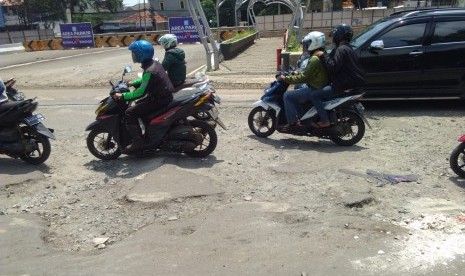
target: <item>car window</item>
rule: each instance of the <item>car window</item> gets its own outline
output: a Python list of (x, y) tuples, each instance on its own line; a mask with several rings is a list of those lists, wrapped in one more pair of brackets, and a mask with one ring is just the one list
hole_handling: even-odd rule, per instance
[(353, 47), (357, 47), (361, 45), (367, 40), (369, 39), (378, 32), (383, 29), (388, 25), (392, 23), (392, 21), (388, 18), (384, 18), (370, 25), (364, 29), (363, 29), (361, 33), (357, 34), (352, 40), (350, 43)]
[(389, 31), (377, 39), (379, 40), (383, 40), (385, 48), (400, 47), (406, 46), (421, 45), (423, 41), (424, 32), (426, 27), (426, 23), (420, 23), (416, 24), (412, 24), (400, 26), (394, 29)]
[(436, 22), (436, 25), (433, 37), (432, 43), (439, 43), (454, 42), (465, 41), (465, 21), (449, 21), (447, 22)]

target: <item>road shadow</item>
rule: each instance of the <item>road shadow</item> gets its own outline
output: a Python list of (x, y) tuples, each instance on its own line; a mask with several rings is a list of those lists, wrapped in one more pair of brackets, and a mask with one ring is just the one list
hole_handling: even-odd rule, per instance
[(216, 158), (213, 154), (208, 156), (204, 158), (195, 158), (184, 155), (175, 154), (171, 154), (173, 155), (167, 157), (164, 162), (164, 164), (169, 164), (177, 166), (181, 168), (188, 169), (211, 168), (216, 164), (224, 162), (224, 160), (220, 160)]
[[(350, 146), (340, 146), (332, 142), (332, 141), (320, 139), (316, 137), (310, 137), (302, 136), (302, 139), (291, 137), (287, 137), (279, 139), (269, 138), (271, 137), (264, 138), (258, 137), (254, 135), (249, 135), (248, 137), (261, 143), (269, 145), (274, 147), (277, 149), (294, 149), (304, 151), (315, 151), (325, 153), (351, 152), (355, 152), (362, 151), (368, 148), (356, 145)], [(307, 139), (313, 139), (310, 141)]]
[(158, 169), (165, 164), (175, 165), (185, 169), (211, 168), (217, 163), (224, 162), (224, 160), (217, 160), (214, 155), (210, 155), (205, 158), (193, 158), (184, 154), (174, 153), (155, 153), (153, 154), (149, 154), (137, 156), (130, 156), (124, 155), (115, 160), (105, 160), (95, 159), (83, 164), (89, 169), (104, 173), (109, 177), (133, 178)]
[(419, 100), (373, 101), (362, 101), (365, 108), (368, 118), (372, 115), (379, 116), (400, 117), (409, 116), (413, 117), (418, 116), (446, 117), (451, 116), (465, 116), (465, 101), (457, 100)]
[(461, 178), (457, 176), (451, 176), (453, 177), (449, 177), (449, 180), (455, 184), (459, 187), (461, 187), (461, 188), (465, 189), (465, 179)]
[(0, 175), (3, 174), (14, 176), (15, 175), (22, 175), (34, 172), (39, 171), (43, 173), (50, 173), (50, 167), (45, 163), (44, 163), (37, 165), (33, 165), (25, 162), (20, 159), (6, 158), (0, 158)]

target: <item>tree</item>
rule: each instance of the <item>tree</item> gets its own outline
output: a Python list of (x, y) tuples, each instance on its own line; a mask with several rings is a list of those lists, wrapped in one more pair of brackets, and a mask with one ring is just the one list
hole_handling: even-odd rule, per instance
[[(235, 26), (235, 8), (236, 0), (227, 0), (220, 6), (219, 12), (220, 26)], [(206, 17), (209, 23), (210, 23), (210, 27), (217, 27), (216, 8), (216, 0), (200, 0), (203, 9)]]
[(292, 13), (292, 10), (287, 6), (283, 4), (279, 4), (281, 6), (279, 7), (278, 8), (278, 4), (264, 5), (266, 4), (259, 2), (254, 5), (254, 11), (257, 15), (261, 16), (270, 15), (284, 14), (288, 14)]
[(115, 12), (122, 4), (123, 0), (24, 0), (23, 7), (19, 9), (19, 15), (25, 25), (30, 25), (34, 22), (41, 21), (47, 26), (53, 27), (53, 22), (61, 20), (66, 22), (66, 11), (68, 7), (73, 15), (74, 10), (84, 11), (88, 8), (92, 8), (98, 12), (104, 10)]
[[(200, 0), (202, 8), (203, 8), (204, 12), (206, 18), (209, 23), (210, 27), (216, 27), (217, 23), (216, 14), (216, 8), (215, 10), (216, 4), (216, 0)], [(221, 18), (221, 13), (220, 16)]]

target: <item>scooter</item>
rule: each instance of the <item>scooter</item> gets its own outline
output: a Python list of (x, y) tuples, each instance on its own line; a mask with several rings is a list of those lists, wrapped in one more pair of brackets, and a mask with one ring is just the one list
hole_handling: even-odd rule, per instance
[(365, 131), (365, 124), (371, 128), (369, 123), (364, 114), (364, 106), (359, 102), (363, 96), (363, 91), (360, 89), (354, 89), (325, 102), (324, 103), (325, 109), (328, 113), (331, 125), (325, 128), (316, 128), (312, 126), (312, 122), (316, 122), (318, 118), (316, 108), (307, 104), (303, 105), (302, 108), (307, 111), (300, 119), (302, 126), (293, 128), (286, 130), (280, 128), (279, 125), (283, 125), (287, 123), (284, 110), (283, 96), (289, 85), (282, 81), (275, 81), (263, 92), (265, 92), (261, 99), (253, 104), (253, 108), (249, 114), (248, 119), (248, 124), (251, 131), (258, 137), (268, 137), (276, 131), (283, 133), (300, 136), (313, 136), (325, 139), (328, 139), (341, 146), (351, 146), (356, 144), (363, 138)]
[[(139, 151), (128, 154), (135, 155), (149, 154), (163, 151), (184, 153), (193, 157), (205, 157), (213, 152), (217, 144), (217, 135), (215, 129), (217, 124), (226, 129), (219, 117), (219, 113), (215, 104), (220, 102), (219, 98), (215, 96), (208, 80), (190, 86), (174, 94), (174, 99), (167, 107), (144, 118), (140, 118), (140, 124), (144, 134), (145, 146)], [(125, 126), (125, 112), (131, 105), (133, 101), (116, 100), (111, 97), (116, 91), (123, 92), (129, 92), (128, 83), (124, 79), (124, 75), (132, 70), (129, 66), (124, 70), (122, 79), (115, 85), (110, 81), (112, 88), (109, 96), (102, 100), (96, 111), (97, 119), (86, 128), (89, 133), (86, 140), (88, 149), (94, 156), (103, 160), (116, 159), (122, 154), (122, 150), (133, 142)], [(188, 118), (201, 111), (207, 112), (210, 119), (206, 121)]]
[(37, 165), (46, 161), (50, 155), (51, 151), (51, 147), (49, 139), (54, 139), (53, 130), (46, 127), (42, 122), (45, 118), (42, 114), (32, 114), (37, 109), (38, 103), (33, 99), (26, 99), (28, 100), (8, 101), (0, 104), (0, 154), (5, 154), (14, 158), (19, 158), (28, 163)]
[(465, 178), (465, 134), (464, 134), (457, 140), (461, 143), (452, 151), (450, 158), (450, 166), (453, 171), (461, 178)]

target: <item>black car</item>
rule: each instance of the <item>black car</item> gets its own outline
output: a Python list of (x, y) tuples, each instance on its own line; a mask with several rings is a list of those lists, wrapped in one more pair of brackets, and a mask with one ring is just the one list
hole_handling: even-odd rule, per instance
[(370, 25), (352, 39), (351, 44), (359, 55), (361, 63), (367, 72), (366, 93), (365, 99), (374, 98), (458, 98), (465, 99), (465, 9), (427, 9), (397, 12)]

